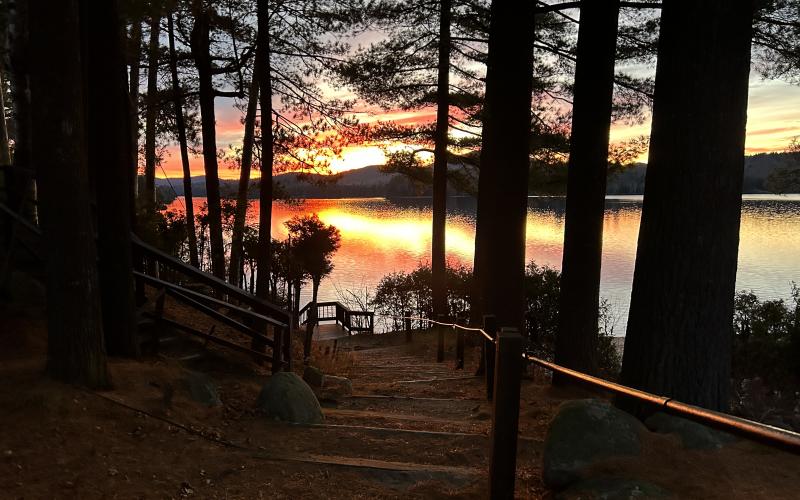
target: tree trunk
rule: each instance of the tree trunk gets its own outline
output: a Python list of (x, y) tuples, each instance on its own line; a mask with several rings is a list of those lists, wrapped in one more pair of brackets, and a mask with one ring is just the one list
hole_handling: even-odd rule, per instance
[[(32, 161), (32, 133), (30, 91), (29, 75), (31, 70), (29, 38), (30, 22), (29, 16), (30, 8), (28, 0), (22, 0), (15, 3), (14, 27), (10, 55), (12, 70), (11, 78), (15, 120), (15, 137), (14, 152), (12, 161), (15, 167), (33, 172), (36, 168)], [(8, 181), (8, 205), (30, 220), (36, 222), (36, 211), (33, 205), (24, 203), (25, 198), (32, 200), (36, 198), (35, 184), (30, 174), (25, 174), (21, 169), (5, 177)]]
[(260, 122), (262, 154), (261, 173), (259, 193), (259, 226), (257, 264), (258, 270), (256, 288), (256, 295), (261, 298), (268, 298), (268, 293), (271, 257), (271, 228), (273, 193), (273, 179), (274, 139), (272, 127), (272, 90), (270, 57), (269, 6), (268, 0), (258, 0), (258, 47), (262, 49), (261, 64), (256, 66), (259, 68), (259, 90), (261, 110), (261, 118)]
[(481, 151), (475, 258), (475, 272), (477, 276), (477, 314), (494, 314), (500, 327), (515, 327), (524, 332), (524, 298), (525, 238), (527, 206), (533, 61), (533, 4), (528, 2), (523, 5), (494, 1), (491, 6), (491, 13)]
[(89, 18), (82, 21), (82, 29), (88, 31), (85, 56), (88, 63), (85, 76), (88, 111), (88, 170), (94, 181), (96, 203), (98, 264), (103, 323), (107, 352), (112, 355), (136, 357), (139, 353), (134, 306), (135, 301), (132, 268), (130, 193), (130, 178), (129, 163), (131, 144), (129, 105), (125, 57), (120, 19), (116, 0), (97, 4), (85, 10)]
[(732, 321), (738, 251), (753, 4), (749, 1), (704, 0), (693, 2), (691, 10), (675, 1), (663, 2), (649, 159), (621, 379), (624, 384), (715, 410), (728, 409), (731, 366)]
[[(258, 103), (258, 91), (259, 87), (258, 76), (258, 69), (256, 67), (249, 90), (248, 103), (245, 119), (245, 125), (240, 168), (240, 174), (231, 243), (231, 250), (229, 268), (229, 282), (236, 286), (241, 286), (242, 270), (243, 237), (245, 226), (253, 153), (255, 125)], [(255, 64), (260, 65), (258, 57)]]
[[(586, 0), (581, 3), (581, 20), (578, 38), (573, 105), (572, 129), (568, 170), (564, 244), (560, 289), (559, 328), (555, 344), (555, 362), (573, 369), (593, 374), (597, 371), (597, 355), (599, 308), (599, 295), (609, 138), (612, 104), (615, 57), (619, 7), (619, 1)], [(552, 380), (557, 383), (569, 380), (555, 376)]]
[(11, 164), (11, 156), (10, 152), (8, 131), (5, 110), (5, 78), (0, 70), (0, 165), (6, 166)]
[(145, 132), (145, 168), (144, 175), (145, 179), (144, 192), (142, 198), (142, 205), (148, 214), (155, 210), (156, 204), (155, 176), (156, 160), (156, 121), (158, 109), (158, 73), (160, 45), (160, 28), (161, 14), (158, 6), (152, 6), (151, 11), (150, 35), (148, 54), (147, 102)]
[(173, 91), (173, 104), (183, 172), (183, 182), (186, 225), (191, 266), (199, 268), (199, 260), (197, 238), (195, 226), (191, 174), (189, 160), (185, 121), (183, 112), (182, 91), (177, 70), (177, 59), (174, 38), (174, 25), (171, 13), (168, 17), (168, 33), (170, 57), (170, 68)]
[(447, 314), (446, 255), (446, 217), (447, 195), (447, 172), (448, 166), (447, 151), (449, 120), (449, 89), (451, 0), (440, 0), (440, 18), (438, 60), (437, 98), (437, 117), (435, 133), (435, 150), (433, 174), (433, 201), (431, 258), (432, 280), (433, 317), (437, 318), (442, 314)]
[(139, 173), (138, 156), (139, 124), (139, 116), (140, 72), (141, 66), (140, 62), (142, 35), (141, 22), (138, 18), (133, 20), (129, 42), (130, 73), (129, 80), (129, 97), (131, 105), (131, 142), (133, 146), (131, 151), (130, 166), (132, 176), (134, 199), (138, 196), (138, 177)]
[(315, 305), (316, 304), (318, 299), (318, 294), (321, 278), (319, 277), (314, 277), (312, 280), (312, 301)]
[(210, 53), (210, 13), (203, 7), (202, 2), (198, 0), (194, 5), (195, 22), (191, 35), (192, 52), (198, 73), (199, 87), (199, 98), (201, 117), (202, 145), (205, 171), (209, 224), (209, 231), (211, 262), (212, 273), (220, 279), (225, 279), (225, 260), (221, 216), (220, 186), (218, 172), (214, 103), (215, 95), (213, 84), (213, 74), (212, 61)]
[(90, 212), (84, 112), (79, 5), (76, 0), (53, 2), (46, 0), (30, 0), (31, 12), (38, 12), (36, 22), (30, 24), (30, 74), (33, 162), (39, 166), (39, 185), (42, 226), (47, 250), (47, 275), (48, 373), (57, 379), (96, 388), (107, 386), (108, 382), (100, 307), (96, 250)]

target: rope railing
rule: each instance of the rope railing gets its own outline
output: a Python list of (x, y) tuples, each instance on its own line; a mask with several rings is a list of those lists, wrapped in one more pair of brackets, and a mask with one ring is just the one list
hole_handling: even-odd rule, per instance
[[(470, 327), (458, 323), (413, 316), (380, 315), (386, 317), (406, 321), (415, 321), (452, 329), (480, 333), (486, 339), (483, 348), (487, 397), (493, 404), (492, 444), (490, 470), (490, 489), (495, 497), (513, 496), (516, 448), (520, 397), (520, 382), (523, 363), (528, 362), (540, 367), (568, 377), (581, 383), (641, 402), (699, 423), (728, 431), (795, 453), (800, 453), (800, 434), (792, 431), (678, 401), (670, 397), (657, 395), (580, 372), (537, 357), (525, 351), (523, 338), (516, 329), (503, 328), (495, 335), (488, 333), (498, 331), (493, 316), (484, 317), (484, 328)], [(459, 338), (459, 350), (456, 367), (463, 368), (463, 339)], [(440, 328), (439, 362), (443, 360), (443, 333)]]
[(470, 327), (456, 323), (450, 323), (422, 317), (410, 316), (400, 316), (376, 313), (376, 316), (384, 317), (401, 320), (406, 320), (424, 322), (440, 326), (449, 327), (466, 331), (477, 332), (481, 334), (489, 341), (494, 342), (494, 338), (490, 335), (482, 328)]

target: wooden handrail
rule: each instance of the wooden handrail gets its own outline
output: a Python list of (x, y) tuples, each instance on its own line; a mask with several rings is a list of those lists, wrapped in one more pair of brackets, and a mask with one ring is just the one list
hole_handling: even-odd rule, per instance
[(239, 316), (264, 322), (280, 328), (288, 328), (287, 324), (270, 317), (260, 314), (252, 310), (243, 308), (215, 298), (176, 284), (159, 279), (134, 270), (134, 277), (145, 281), (157, 288), (165, 288), (172, 289), (197, 301), (212, 306), (224, 307)]
[[(352, 311), (339, 301), (316, 302), (317, 314), (316, 321), (334, 320), (342, 325), (342, 328), (349, 332), (374, 331), (374, 312), (368, 311)], [(305, 324), (307, 321), (307, 312), (313, 302), (308, 302), (298, 313), (299, 324)], [(353, 317), (369, 318), (369, 326), (355, 326), (351, 323)], [(319, 314), (319, 309), (329, 307), (335, 307), (335, 311), (333, 316), (328, 316)]]
[(135, 248), (144, 254), (200, 283), (208, 286), (215, 290), (232, 297), (239, 301), (251, 307), (257, 312), (265, 315), (270, 314), (280, 317), (283, 323), (290, 324), (291, 314), (286, 310), (265, 300), (259, 298), (217, 277), (197, 269), (162, 251), (144, 242), (133, 233), (131, 237), (132, 244)]

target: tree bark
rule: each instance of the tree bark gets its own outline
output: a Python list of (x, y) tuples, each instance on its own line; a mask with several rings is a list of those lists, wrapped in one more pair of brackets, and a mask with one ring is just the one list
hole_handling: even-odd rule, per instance
[(186, 226), (189, 250), (190, 262), (192, 266), (199, 268), (199, 260), (197, 238), (195, 225), (192, 188), (185, 120), (183, 112), (182, 94), (177, 68), (177, 59), (174, 38), (174, 26), (172, 14), (168, 14), (168, 31), (170, 67), (173, 95), (173, 104), (182, 165)]
[(621, 378), (624, 384), (715, 410), (726, 410), (729, 402), (729, 379), (731, 371), (732, 318), (738, 251), (753, 4), (749, 1), (703, 0), (692, 3), (691, 10), (675, 0), (663, 2), (648, 167)]
[(11, 164), (11, 157), (7, 124), (5, 110), (5, 77), (0, 70), (0, 165), (6, 166)]
[(483, 114), (482, 148), (480, 158), (479, 191), (474, 272), (477, 276), (477, 314), (495, 314), (499, 326), (516, 328), (524, 332), (524, 296), (525, 238), (527, 207), (533, 62), (533, 4), (528, 2), (518, 5), (508, 2), (493, 1), (491, 5), (485, 100)]
[(199, 99), (201, 115), (202, 144), (206, 181), (207, 198), (209, 221), (209, 231), (211, 262), (212, 273), (220, 279), (225, 279), (225, 260), (221, 216), (220, 186), (218, 170), (215, 121), (213, 75), (212, 59), (210, 53), (210, 14), (203, 5), (203, 1), (195, 0), (194, 7), (195, 22), (191, 35), (192, 52), (198, 73), (199, 87)]
[(156, 206), (155, 173), (156, 163), (156, 121), (158, 109), (158, 72), (160, 48), (160, 30), (161, 12), (155, 1), (151, 8), (150, 35), (148, 50), (147, 101), (145, 131), (145, 151), (144, 192), (142, 196), (142, 205), (148, 213), (154, 211)]
[(98, 264), (103, 323), (107, 352), (112, 355), (136, 357), (139, 353), (134, 305), (134, 287), (132, 269), (130, 194), (130, 178), (129, 163), (131, 143), (129, 106), (125, 54), (123, 47), (123, 38), (117, 2), (112, 0), (85, 9), (89, 18), (82, 21), (82, 28), (88, 32), (85, 57), (88, 63), (85, 77), (88, 109), (88, 152), (89, 172), (94, 181), (96, 203)]
[(448, 167), (447, 149), (449, 122), (449, 89), (451, 0), (441, 0), (438, 56), (437, 101), (437, 117), (435, 133), (433, 180), (432, 248), (431, 253), (433, 311), (434, 317), (447, 313), (446, 252), (447, 171)]
[(256, 288), (256, 296), (266, 299), (269, 295), (269, 282), (272, 245), (271, 229), (273, 188), (274, 139), (272, 125), (272, 92), (270, 50), (269, 15), (269, 0), (258, 0), (257, 6), (258, 24), (258, 47), (262, 49), (261, 64), (256, 66), (259, 68), (259, 91), (261, 110), (261, 172), (259, 194), (259, 223)]
[(57, 379), (96, 388), (107, 386), (108, 382), (101, 316), (94, 232), (90, 214), (83, 90), (79, 4), (76, 0), (53, 2), (46, 0), (30, 0), (31, 12), (37, 12), (36, 22), (30, 25), (31, 94), (33, 162), (39, 166), (39, 184), (42, 227), (47, 249), (47, 277), (48, 373)]
[[(573, 369), (592, 374), (596, 373), (598, 364), (597, 355), (599, 308), (599, 296), (609, 139), (619, 7), (619, 0), (584, 0), (581, 4), (581, 21), (579, 29), (574, 87), (572, 127), (568, 170), (564, 245), (560, 289), (559, 328), (555, 344), (555, 362)], [(566, 382), (566, 378), (554, 376), (553, 383)]]
[(135, 208), (135, 198), (138, 197), (138, 180), (139, 172), (138, 155), (139, 125), (139, 116), (140, 72), (141, 66), (140, 62), (142, 35), (141, 24), (141, 20), (137, 18), (133, 20), (129, 42), (130, 73), (129, 78), (129, 97), (131, 105), (131, 114), (130, 118), (131, 122), (131, 142), (133, 146), (131, 151), (130, 166), (132, 177), (134, 201)]
[[(12, 69), (11, 79), (15, 120), (15, 139), (13, 159), (13, 165), (21, 169), (35, 170), (35, 166), (32, 162), (32, 133), (30, 91), (29, 77), (30, 73), (30, 43), (29, 39), (30, 21), (29, 16), (30, 8), (28, 0), (21, 0), (15, 3), (14, 26), (13, 35), (11, 39), (11, 50), (10, 57)], [(36, 222), (36, 211), (33, 205), (23, 203), (25, 198), (32, 199), (36, 198), (35, 184), (30, 175), (26, 175), (20, 169), (5, 178), (9, 181), (8, 188), (8, 199), (10, 207), (30, 220)]]
[[(257, 114), (259, 89), (258, 68), (256, 67), (251, 84), (249, 88), (248, 103), (245, 118), (245, 127), (243, 140), (238, 189), (231, 243), (231, 250), (229, 268), (229, 282), (236, 286), (241, 286), (243, 264), (242, 260), (243, 248), (243, 238), (245, 226), (253, 155), (256, 116)], [(256, 65), (260, 64), (257, 51)]]

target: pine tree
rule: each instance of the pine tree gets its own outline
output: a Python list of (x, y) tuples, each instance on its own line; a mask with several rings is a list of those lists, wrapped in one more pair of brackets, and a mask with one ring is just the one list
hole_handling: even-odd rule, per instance
[(726, 410), (729, 399), (733, 306), (741, 207), (744, 146), (753, 15), (753, 4), (749, 1), (700, 0), (689, 9), (676, 1), (663, 2), (648, 168), (621, 378), (623, 384), (716, 410)]

